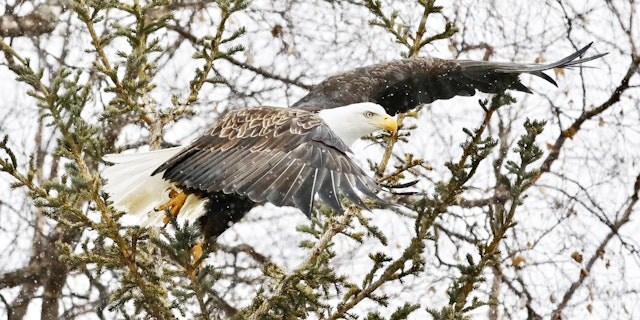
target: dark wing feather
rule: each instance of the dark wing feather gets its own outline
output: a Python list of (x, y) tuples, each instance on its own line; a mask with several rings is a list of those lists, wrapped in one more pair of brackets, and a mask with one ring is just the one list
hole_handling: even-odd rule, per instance
[(531, 93), (529, 89), (520, 82), (519, 74), (528, 73), (540, 77), (557, 86), (555, 81), (543, 71), (559, 67), (574, 67), (601, 57), (607, 53), (580, 59), (592, 44), (589, 45), (558, 61), (547, 64), (530, 64), (461, 60), (447, 60), (431, 58), (412, 58), (359, 68), (328, 78), (316, 86), (304, 97), (293, 105), (292, 107), (315, 111), (362, 102), (374, 102), (383, 106), (390, 115), (407, 111), (421, 104), (430, 103), (439, 99), (447, 99), (457, 96), (473, 96), (476, 90), (487, 93), (499, 93), (509, 89)]
[(375, 194), (380, 187), (347, 157), (348, 148), (315, 114), (306, 110), (260, 107), (228, 112), (205, 134), (157, 169), (152, 174), (162, 173), (164, 178), (195, 192), (210, 194), (217, 192), (242, 195), (257, 203), (268, 201), (278, 206), (295, 206), (308, 215), (311, 213), (315, 195), (333, 209), (340, 211), (339, 195), (345, 196), (351, 203), (365, 208), (364, 196), (383, 203)]
[(338, 197), (338, 191), (337, 184), (340, 181), (336, 181), (334, 171), (329, 171), (326, 178), (322, 182), (321, 188), (318, 192), (319, 197), (321, 201), (328, 205), (332, 209), (337, 211), (341, 210), (341, 206)]

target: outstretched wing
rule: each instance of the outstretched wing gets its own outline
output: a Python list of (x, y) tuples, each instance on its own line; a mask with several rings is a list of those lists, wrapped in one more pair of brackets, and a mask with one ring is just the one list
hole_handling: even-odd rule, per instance
[(586, 58), (580, 59), (592, 44), (589, 45), (558, 61), (547, 64), (528, 64), (463, 60), (448, 60), (432, 58), (412, 58), (359, 68), (328, 78), (313, 88), (307, 95), (297, 102), (292, 107), (315, 111), (322, 109), (337, 107), (360, 102), (374, 102), (383, 106), (390, 115), (407, 111), (421, 104), (430, 103), (439, 99), (447, 99), (457, 96), (473, 96), (477, 90), (487, 93), (499, 93), (509, 89), (530, 93), (531, 91), (519, 81), (519, 75), (523, 73), (533, 74), (557, 85), (553, 79), (543, 72), (553, 68), (578, 66), (582, 63), (596, 59), (606, 54), (600, 54)]
[(358, 206), (366, 208), (362, 195), (383, 203), (374, 193), (379, 190), (378, 185), (347, 156), (348, 148), (322, 121), (318, 116), (308, 111), (282, 108), (259, 107), (228, 112), (209, 131), (155, 170), (152, 175), (163, 173), (163, 178), (172, 181), (185, 188), (209, 193), (219, 191), (229, 194), (236, 193), (258, 203), (267, 201), (279, 206), (295, 206), (310, 216), (315, 195), (336, 211), (342, 211), (338, 196), (343, 195)]

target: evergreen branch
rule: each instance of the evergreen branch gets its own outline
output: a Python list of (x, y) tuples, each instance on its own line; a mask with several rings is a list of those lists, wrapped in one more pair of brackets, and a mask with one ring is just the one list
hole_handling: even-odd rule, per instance
[(430, 15), (442, 12), (443, 7), (434, 5), (436, 0), (418, 0), (418, 4), (423, 7), (423, 13), (420, 21), (414, 34), (411, 33), (411, 28), (396, 22), (398, 16), (398, 12), (394, 11), (388, 16), (383, 12), (381, 0), (366, 0), (365, 5), (376, 18), (370, 21), (371, 26), (372, 25), (381, 27), (394, 36), (395, 40), (407, 48), (406, 57), (417, 57), (421, 49), (428, 44), (434, 41), (451, 37), (459, 30), (453, 24), (448, 22), (443, 31), (434, 35), (425, 38), (427, 21)]
[[(384, 14), (382, 10), (382, 3), (378, 0), (368, 0), (364, 2), (368, 10), (379, 20), (373, 20), (370, 24), (382, 27), (394, 36), (396, 41), (404, 45), (408, 50), (406, 56), (412, 58), (417, 57), (422, 47), (436, 40), (448, 38), (455, 34), (457, 30), (452, 24), (447, 23), (444, 31), (433, 36), (424, 39), (427, 29), (426, 25), (429, 16), (435, 13), (441, 13), (443, 7), (435, 6), (435, 0), (419, 0), (418, 2), (423, 8), (423, 13), (414, 35), (411, 35), (410, 28), (405, 26), (396, 24), (397, 12), (393, 12), (390, 17)], [(385, 138), (385, 151), (381, 160), (375, 171), (377, 177), (382, 177), (391, 158), (394, 146), (398, 141), (398, 131), (392, 135)], [(398, 128), (401, 128), (406, 114), (401, 112), (397, 117)], [(411, 115), (417, 117), (417, 113)]]
[[(4, 38), (0, 35), (0, 50), (3, 51), (8, 62), (9, 69), (19, 76), (17, 80), (27, 83), (32, 86), (36, 91), (41, 93), (46, 97), (48, 94), (48, 90), (46, 86), (40, 82), (43, 74), (41, 69), (38, 73), (33, 72), (30, 67), (30, 60), (21, 57), (10, 45), (5, 42)], [(39, 99), (42, 99), (42, 96), (35, 96)], [(19, 64), (14, 61), (18, 60)]]
[[(416, 236), (412, 238), (411, 242), (404, 250), (401, 256), (389, 264), (375, 281), (369, 280), (367, 285), (357, 292), (345, 298), (345, 301), (339, 304), (336, 311), (326, 319), (334, 320), (344, 317), (350, 310), (363, 300), (372, 296), (375, 291), (387, 282), (399, 279), (407, 275), (418, 272), (424, 262), (420, 260), (420, 255), (424, 249), (424, 240), (429, 238), (428, 232), (432, 227), (437, 217), (448, 210), (446, 209), (456, 202), (459, 195), (465, 188), (465, 184), (474, 174), (481, 161), (487, 157), (495, 143), (482, 137), (494, 112), (502, 105), (496, 104), (487, 110), (481, 125), (473, 133), (469, 132), (470, 140), (463, 144), (463, 154), (457, 164), (450, 164), (449, 167), (452, 172), (453, 176), (449, 182), (438, 187), (438, 197), (427, 207), (427, 200), (423, 199), (422, 204), (418, 203), (418, 211), (422, 211), (416, 222)], [(413, 260), (413, 265), (405, 270), (406, 263)]]
[[(86, 26), (92, 41), (93, 46), (98, 56), (98, 61), (96, 61), (95, 65), (97, 69), (105, 74), (113, 83), (116, 89), (115, 91), (119, 99), (122, 99), (127, 106), (134, 106), (135, 104), (130, 98), (124, 86), (119, 79), (117, 75), (118, 69), (111, 66), (111, 63), (104, 50), (104, 44), (110, 40), (108, 39), (101, 39), (98, 35), (94, 24), (94, 20), (100, 8), (98, 8), (92, 13), (89, 12), (88, 6), (85, 0), (74, 0), (73, 8), (79, 18)], [(141, 119), (149, 125), (153, 122), (149, 117), (142, 116)]]
[[(150, 302), (145, 308), (149, 314), (159, 319), (173, 318), (172, 314), (166, 302), (166, 292), (158, 286), (147, 281), (141, 273), (137, 265), (130, 245), (118, 232), (119, 226), (111, 216), (111, 211), (100, 195), (100, 178), (89, 168), (84, 158), (85, 151), (83, 147), (84, 141), (91, 140), (91, 136), (81, 137), (85, 133), (91, 133), (90, 126), (79, 116), (88, 94), (88, 87), (79, 88), (73, 84), (69, 84), (73, 90), (64, 94), (64, 99), (57, 93), (65, 84), (64, 79), (70, 74), (62, 69), (58, 76), (53, 79), (51, 88), (47, 88), (40, 80), (40, 76), (29, 67), (27, 60), (21, 58), (0, 39), (3, 52), (8, 53), (22, 64), (11, 63), (16, 60), (10, 60), (10, 68), (18, 75), (18, 79), (32, 86), (35, 91), (34, 96), (38, 98), (42, 108), (48, 110), (54, 126), (59, 130), (62, 137), (60, 152), (74, 161), (77, 168), (77, 173), (86, 187), (86, 191), (79, 193), (78, 198), (87, 192), (96, 205), (106, 225), (105, 235), (115, 242), (129, 271), (136, 285)], [(67, 197), (62, 194), (63, 200), (61, 204), (59, 200), (48, 198), (46, 190), (36, 186), (29, 177), (19, 174), (14, 170), (12, 175), (23, 185), (36, 194), (34, 201), (38, 204), (37, 197), (42, 198), (55, 205), (64, 205), (59, 209), (63, 211), (73, 211), (76, 217), (83, 217), (85, 222), (89, 222), (81, 211), (69, 205), (80, 206), (81, 202), (75, 202), (69, 203)], [(57, 105), (59, 99), (71, 103), (68, 110), (71, 116), (67, 119), (64, 114), (65, 110), (62, 105)], [(6, 160), (1, 160), (4, 169)], [(52, 218), (62, 218), (53, 216)], [(75, 82), (79, 81), (76, 77)]]
[[(156, 66), (149, 63), (147, 58), (148, 54), (162, 51), (156, 38), (149, 43), (148, 39), (151, 34), (165, 25), (169, 16), (156, 13), (163, 12), (160, 7), (169, 3), (165, 1), (154, 1), (142, 7), (136, 0), (133, 5), (125, 4), (104, 2), (99, 4), (93, 3), (94, 7), (91, 13), (85, 0), (76, 0), (73, 7), (79, 18), (86, 26), (91, 37), (93, 46), (97, 55), (96, 68), (107, 76), (116, 87), (110, 90), (115, 92), (117, 98), (110, 102), (116, 106), (115, 114), (133, 110), (136, 114), (149, 128), (150, 135), (149, 140), (152, 149), (156, 149), (160, 146), (163, 128), (166, 122), (158, 121), (157, 116), (153, 114), (152, 102), (147, 97), (147, 93), (155, 87), (151, 82), (150, 72)], [(136, 17), (135, 29), (119, 28), (112, 34), (102, 38), (98, 36), (95, 26), (95, 21), (99, 21), (98, 13), (103, 9), (113, 6)], [(114, 35), (124, 36), (131, 46), (131, 53), (127, 54), (120, 51), (119, 55), (126, 58), (126, 68), (122, 80), (118, 78), (118, 68), (112, 66), (103, 48), (113, 39)], [(108, 108), (104, 118), (115, 112)]]
[[(183, 226), (179, 224), (175, 215), (167, 213), (167, 215), (170, 219), (170, 225), (174, 228), (173, 232), (168, 232), (166, 228), (162, 228), (161, 232), (167, 240), (152, 239), (153, 243), (160, 248), (163, 256), (168, 256), (170, 261), (177, 263), (183, 269), (175, 272), (175, 273), (187, 279), (188, 283), (185, 287), (180, 286), (172, 289), (172, 293), (176, 296), (182, 296), (186, 299), (194, 297), (200, 310), (199, 318), (207, 320), (211, 319), (211, 313), (208, 303), (213, 298), (214, 294), (209, 291), (219, 277), (213, 269), (207, 266), (202, 267), (203, 260), (210, 251), (210, 247), (207, 242), (201, 243), (197, 250), (204, 250), (196, 256), (194, 251), (196, 247), (198, 232), (194, 225), (187, 223)], [(229, 304), (220, 299), (217, 304), (229, 314), (235, 311)], [(206, 277), (212, 274), (213, 274), (213, 282)], [(191, 292), (184, 292), (185, 289)]]
[(3, 140), (0, 143), (0, 150), (3, 150), (9, 157), (9, 159), (0, 158), (0, 171), (6, 172), (14, 178), (17, 182), (12, 185), (14, 187), (26, 187), (35, 199), (47, 199), (49, 195), (47, 191), (35, 184), (33, 180), (34, 175), (31, 170), (25, 175), (18, 172), (18, 162), (12, 150), (7, 144), (8, 140), (8, 136), (5, 136)]
[(329, 246), (330, 242), (334, 236), (342, 231), (349, 223), (355, 213), (354, 210), (359, 210), (349, 207), (345, 213), (337, 218), (331, 220), (330, 228), (325, 231), (309, 252), (297, 268), (282, 278), (273, 292), (270, 298), (265, 299), (260, 306), (247, 317), (247, 319), (254, 320), (261, 319), (263, 315), (267, 314), (271, 308), (273, 303), (278, 297), (282, 296), (291, 284), (292, 280), (301, 276), (314, 262), (320, 255)]
[(424, 6), (423, 14), (420, 21), (413, 40), (411, 47), (409, 48), (408, 57), (414, 58), (417, 57), (420, 51), (421, 47), (425, 45), (426, 43), (423, 44), (422, 38), (424, 37), (426, 30), (426, 23), (429, 16), (434, 10), (433, 3), (434, 5), (435, 0), (430, 0), (420, 3)]
[(510, 195), (510, 205), (508, 211), (504, 212), (504, 208), (499, 206), (490, 214), (491, 220), (492, 238), (488, 244), (478, 244), (480, 259), (478, 263), (474, 263), (472, 257), (468, 257), (469, 266), (459, 266), (462, 276), (454, 282), (450, 291), (451, 302), (454, 308), (448, 312), (456, 314), (468, 311), (483, 304), (477, 301), (466, 307), (468, 297), (476, 287), (477, 283), (484, 280), (482, 274), (486, 268), (499, 263), (499, 247), (508, 231), (515, 226), (514, 219), (516, 210), (521, 204), (523, 194), (531, 184), (530, 181), (535, 180), (538, 174), (538, 170), (526, 171), (530, 165), (541, 158), (542, 152), (535, 142), (536, 137), (542, 132), (545, 122), (531, 122), (527, 120), (524, 125), (527, 132), (518, 142), (518, 147), (513, 150), (520, 155), (520, 163), (508, 162), (507, 167), (508, 171), (515, 176), (515, 180), (512, 184), (506, 176), (502, 176), (499, 180), (499, 185), (507, 189)]
[(390, 136), (383, 138), (386, 143), (385, 151), (381, 160), (376, 170), (376, 176), (383, 177), (385, 171), (391, 158), (393, 151), (394, 146), (398, 141), (399, 130), (402, 128), (404, 119), (406, 115), (405, 113), (399, 113), (397, 117), (396, 121), (398, 125), (398, 130), (396, 131)]
[(435, 6), (435, 0), (420, 0), (418, 1), (424, 8), (424, 10), (416, 36), (413, 42), (413, 45), (409, 53), (409, 57), (416, 57), (421, 48), (434, 41), (452, 37), (459, 30), (451, 22), (447, 22), (443, 31), (431, 36), (422, 39), (426, 30), (426, 21), (429, 16), (434, 13), (441, 13), (443, 8), (440, 6)]
[(168, 299), (165, 289), (157, 285), (147, 282), (137, 266), (134, 253), (128, 241), (123, 238), (118, 232), (120, 228), (111, 216), (111, 211), (106, 203), (99, 194), (101, 185), (98, 177), (94, 176), (84, 160), (81, 149), (79, 149), (77, 144), (71, 144), (71, 154), (78, 167), (83, 179), (87, 182), (90, 191), (98, 210), (101, 214), (102, 218), (106, 225), (107, 236), (115, 242), (120, 251), (128, 269), (131, 274), (136, 285), (141, 291), (145, 298), (150, 299), (150, 304), (146, 305), (145, 309), (149, 314), (158, 319), (169, 319), (173, 318), (169, 305), (167, 303)]
[[(224, 36), (227, 29), (227, 23), (233, 14), (246, 8), (249, 4), (247, 0), (218, 0), (217, 3), (220, 9), (220, 21), (216, 29), (216, 33), (212, 38), (210, 36), (194, 41), (203, 47), (195, 56), (195, 58), (204, 59), (204, 66), (200, 69), (196, 69), (196, 74), (194, 79), (190, 81), (190, 94), (184, 102), (179, 102), (177, 98), (172, 101), (177, 107), (166, 113), (161, 114), (158, 120), (152, 127), (153, 132), (160, 132), (165, 125), (175, 120), (187, 112), (190, 105), (197, 101), (200, 92), (204, 84), (211, 81), (208, 77), (213, 69), (215, 61), (221, 58), (225, 58), (244, 49), (240, 46), (230, 47), (227, 52), (223, 52), (221, 45), (234, 41), (246, 32), (243, 28), (237, 30), (227, 37)], [(159, 138), (155, 143), (159, 146), (160, 142)]]
[(398, 13), (394, 10), (389, 17), (382, 10), (382, 4), (380, 0), (365, 0), (365, 5), (373, 15), (377, 18), (368, 22), (372, 25), (379, 26), (385, 29), (395, 37), (396, 41), (402, 44), (407, 48), (411, 48), (411, 45), (409, 41), (408, 36), (409, 31), (407, 27), (396, 23)]
[(383, 183), (385, 182), (393, 184), (398, 182), (405, 177), (404, 173), (407, 172), (413, 173), (414, 175), (418, 176), (419, 174), (416, 169), (417, 166), (426, 170), (433, 170), (430, 166), (426, 165), (424, 160), (416, 157), (411, 153), (404, 154), (404, 158), (398, 157), (401, 162), (395, 166), (395, 170), (389, 174), (379, 179), (378, 178), (378, 182)]
[(204, 58), (205, 62), (203, 68), (196, 71), (196, 77), (190, 83), (190, 93), (186, 101), (181, 104), (181, 108), (184, 108), (197, 100), (200, 91), (207, 79), (208, 75), (213, 68), (213, 61), (222, 56), (220, 46), (224, 41), (223, 36), (226, 29), (226, 23), (233, 13), (249, 6), (246, 0), (232, 0), (228, 1), (218, 1), (221, 11), (220, 22), (216, 30), (216, 34), (208, 41), (203, 41), (203, 48), (196, 57)]

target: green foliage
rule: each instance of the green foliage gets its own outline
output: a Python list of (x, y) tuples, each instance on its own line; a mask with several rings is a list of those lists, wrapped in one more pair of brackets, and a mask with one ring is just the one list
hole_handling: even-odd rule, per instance
[(5, 153), (8, 158), (3, 158), (5, 157), (0, 158), (0, 169), (5, 172), (11, 175), (15, 173), (18, 163), (15, 155), (8, 145), (7, 145), (9, 137), (8, 135), (5, 135), (0, 143), (0, 149)]
[(398, 12), (394, 10), (389, 14), (385, 14), (380, 0), (366, 0), (365, 5), (376, 18), (370, 21), (371, 25), (383, 28), (393, 35), (396, 41), (404, 46), (409, 50), (405, 53), (401, 53), (405, 57), (415, 57), (424, 46), (435, 41), (452, 37), (458, 30), (452, 22), (447, 21), (444, 31), (425, 37), (426, 29), (426, 23), (429, 16), (433, 14), (441, 14), (443, 7), (435, 5), (436, 0), (418, 0), (417, 2), (423, 9), (423, 13), (422, 18), (418, 27), (414, 32), (411, 27), (398, 22)]
[[(88, 1), (78, 0), (73, 2), (72, 8), (91, 38), (93, 47), (88, 52), (96, 55), (93, 72), (97, 72), (111, 81), (105, 91), (113, 95), (100, 118), (108, 122), (93, 124), (86, 107), (96, 101), (85, 71), (62, 68), (50, 71), (51, 79), (44, 79), (44, 69), (33, 71), (28, 60), (22, 57), (0, 37), (0, 49), (4, 52), (17, 79), (31, 87), (29, 95), (35, 98), (41, 110), (39, 121), (42, 125), (52, 128), (57, 139), (50, 157), (61, 166), (60, 175), (48, 179), (36, 178), (41, 165), (39, 156), (34, 155), (23, 173), (19, 168), (26, 166), (19, 162), (12, 150), (7, 136), (0, 142), (0, 169), (14, 178), (14, 186), (27, 188), (35, 206), (47, 217), (57, 222), (59, 227), (73, 232), (72, 237), (82, 238), (82, 245), (76, 248), (65, 242), (58, 242), (56, 248), (58, 259), (96, 279), (104, 275), (115, 277), (120, 284), (110, 292), (108, 309), (126, 318), (134, 319), (145, 315), (157, 319), (168, 319), (187, 314), (186, 303), (196, 302), (201, 308), (200, 317), (208, 320), (217, 308), (215, 296), (209, 292), (220, 274), (209, 267), (201, 268), (196, 277), (189, 272), (195, 269), (189, 250), (198, 232), (191, 226), (180, 227), (173, 222), (173, 234), (163, 231), (164, 240), (150, 235), (148, 229), (134, 228), (121, 229), (117, 221), (120, 215), (107, 207), (100, 190), (101, 180), (96, 170), (105, 151), (113, 148), (113, 140), (106, 140), (105, 131), (115, 130), (114, 137), (119, 129), (114, 126), (120, 116), (134, 116), (127, 121), (140, 121), (155, 130), (152, 138), (159, 142), (165, 124), (189, 113), (185, 106), (195, 100), (213, 66), (213, 61), (242, 50), (239, 46), (231, 44), (245, 32), (241, 29), (226, 36), (225, 23), (232, 13), (247, 8), (247, 1), (218, 1), (223, 20), (215, 36), (209, 36), (197, 41), (201, 46), (202, 58), (206, 67), (198, 72), (188, 101), (163, 112), (156, 112), (155, 101), (148, 99), (155, 86), (153, 82), (158, 66), (154, 60), (165, 51), (155, 33), (166, 28), (171, 14), (172, 1), (155, 1), (126, 3), (118, 1)], [(105, 17), (114, 12), (133, 18), (134, 23), (125, 25), (113, 24), (107, 25)], [(102, 220), (96, 222), (87, 216), (87, 209), (101, 213)], [(120, 45), (115, 57), (106, 54), (116, 44)], [(99, 35), (97, 28), (110, 30)], [(223, 44), (230, 44), (227, 49), (221, 48)], [(188, 281), (177, 281), (184, 276)], [(121, 46), (123, 40), (128, 46)]]
[(221, 11), (221, 21), (214, 36), (206, 36), (196, 42), (202, 48), (192, 57), (195, 59), (200, 59), (204, 60), (204, 66), (196, 70), (196, 76), (190, 83), (191, 92), (186, 101), (182, 103), (176, 101), (177, 104), (187, 105), (196, 101), (200, 90), (205, 82), (216, 83), (224, 82), (224, 79), (219, 78), (219, 75), (213, 78), (208, 77), (213, 68), (213, 62), (218, 59), (232, 55), (245, 49), (240, 45), (236, 45), (232, 46), (226, 50), (222, 50), (221, 45), (232, 42), (242, 36), (245, 32), (244, 28), (237, 29), (229, 36), (224, 37), (224, 32), (226, 27), (226, 23), (234, 12), (241, 11), (248, 7), (249, 2), (244, 0), (233, 0), (231, 1), (218, 1)]
[[(485, 270), (499, 264), (501, 258), (499, 254), (500, 244), (508, 231), (516, 225), (514, 219), (517, 208), (522, 204), (523, 194), (538, 176), (538, 169), (527, 170), (528, 167), (542, 156), (542, 152), (535, 142), (536, 138), (543, 130), (544, 122), (532, 121), (527, 120), (524, 124), (526, 133), (521, 136), (514, 151), (520, 158), (520, 164), (509, 160), (505, 166), (507, 174), (501, 175), (500, 182), (509, 191), (510, 205), (506, 206), (499, 204), (489, 209), (487, 213), (490, 223), (492, 234), (488, 241), (475, 243), (478, 250), (479, 261), (475, 261), (471, 254), (466, 255), (466, 264), (455, 265), (461, 275), (455, 279), (448, 291), (449, 299), (449, 305), (439, 310), (429, 309), (434, 319), (468, 319), (467, 313), (479, 307), (494, 303), (496, 301), (481, 301), (475, 296), (469, 302), (469, 297), (474, 290), (478, 289), (478, 285), (486, 280), (483, 274)], [(500, 106), (501, 102), (499, 98), (494, 98), (492, 108)]]

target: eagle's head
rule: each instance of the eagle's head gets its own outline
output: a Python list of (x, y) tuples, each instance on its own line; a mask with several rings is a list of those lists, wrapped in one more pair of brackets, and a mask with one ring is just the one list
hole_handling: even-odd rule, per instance
[(346, 145), (350, 146), (358, 139), (381, 129), (395, 132), (397, 129), (397, 124), (393, 116), (388, 115), (384, 108), (377, 104), (369, 102), (365, 102), (329, 109), (321, 110), (318, 114), (321, 119), (330, 127), (330, 129), (340, 137)]

